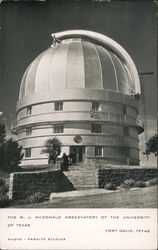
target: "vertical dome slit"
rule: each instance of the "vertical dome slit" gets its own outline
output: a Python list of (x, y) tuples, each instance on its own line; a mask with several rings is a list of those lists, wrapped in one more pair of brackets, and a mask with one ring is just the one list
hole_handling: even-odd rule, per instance
[(25, 92), (26, 80), (27, 74), (29, 70), (29, 68), (32, 66), (30, 65), (29, 65), (26, 70), (22, 78), (21, 85), (20, 84), (19, 98), (20, 99), (25, 96)]
[(69, 44), (67, 43), (62, 43), (58, 45), (53, 56), (50, 68), (49, 81), (50, 86), (50, 90), (56, 91), (54, 90), (58, 89), (65, 89), (66, 87), (66, 72), (67, 56), (67, 52)]
[(117, 71), (115, 65), (111, 56), (109, 52), (106, 50), (106, 52), (110, 59), (114, 69), (116, 82), (116, 87), (117, 93), (119, 91), (119, 87), (118, 80)]
[[(66, 64), (66, 73), (65, 71), (66, 77), (65, 75), (66, 79), (66, 89), (68, 87), (67, 82), (67, 62)], [(70, 43), (69, 41), (67, 50), (66, 61), (67, 61), (69, 49)]]
[(84, 78), (84, 74), (83, 67), (84, 69), (83, 56), (84, 56), (83, 53), (82, 45), (81, 41), (74, 41), (72, 40), (71, 44), (70, 42), (67, 58), (67, 88), (83, 88), (85, 87)]
[(37, 66), (35, 77), (35, 81), (34, 79), (35, 85), (35, 92), (40, 92), (44, 91), (49, 90), (49, 82), (48, 78), (50, 69), (49, 71), (49, 69), (51, 60), (53, 53), (51, 46), (50, 48), (48, 48), (42, 56)]
[(85, 86), (86, 88), (95, 89), (102, 89), (101, 74), (99, 60), (98, 56), (94, 47), (92, 43), (85, 41), (83, 41), (83, 47), (84, 59), (85, 77)]
[(29, 67), (25, 81), (25, 96), (29, 95), (30, 94), (35, 92), (35, 82), (37, 70), (39, 63), (41, 59), (45, 53), (44, 51), (43, 53), (42, 53), (32, 62), (31, 67)]
[(102, 67), (100, 57), (96, 47), (96, 45), (92, 44), (94, 48), (94, 50), (95, 50), (98, 57), (98, 60), (100, 68), (100, 74), (101, 86), (102, 90), (104, 88), (103, 83), (103, 78)]
[(119, 63), (121, 68), (124, 73), (122, 74), (124, 79), (126, 80), (124, 81), (125, 80), (120, 81), (120, 87), (121, 87), (120, 91), (124, 93), (129, 94), (131, 89), (131, 86), (130, 88), (127, 76), (126, 71), (122, 63), (119, 58), (115, 55), (114, 56)]

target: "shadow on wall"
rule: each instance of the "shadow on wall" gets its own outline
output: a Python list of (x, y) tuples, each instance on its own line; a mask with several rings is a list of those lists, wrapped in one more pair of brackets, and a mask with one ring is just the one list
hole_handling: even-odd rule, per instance
[(39, 171), (37, 172), (20, 172), (12, 173), (10, 176), (10, 184), (9, 195), (10, 199), (16, 200), (25, 199), (36, 192), (40, 192), (45, 194), (45, 195), (49, 197), (49, 195), (53, 192), (57, 192), (70, 191), (75, 190), (72, 183), (69, 180), (64, 174), (62, 171)]
[(31, 172), (20, 172), (12, 173), (10, 176), (9, 191), (9, 195), (10, 199), (16, 200), (20, 200), (25, 199), (31, 195), (35, 194), (37, 192), (45, 194), (46, 197), (49, 197), (51, 193), (56, 192), (63, 192), (68, 191), (88, 189), (95, 188), (104, 188), (105, 185), (111, 182), (118, 186), (128, 179), (131, 179), (135, 181), (147, 181), (154, 178), (157, 178), (157, 168), (145, 168), (124, 166), (114, 166), (110, 168), (103, 169), (95, 169), (91, 170), (89, 169), (68, 171), (63, 172), (59, 170), (47, 170)]

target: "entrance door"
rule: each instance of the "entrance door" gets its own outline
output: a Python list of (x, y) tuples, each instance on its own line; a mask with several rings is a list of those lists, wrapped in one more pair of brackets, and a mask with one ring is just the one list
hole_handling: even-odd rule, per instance
[(85, 158), (85, 147), (83, 146), (71, 146), (70, 149), (70, 153), (72, 157), (72, 163), (83, 163)]

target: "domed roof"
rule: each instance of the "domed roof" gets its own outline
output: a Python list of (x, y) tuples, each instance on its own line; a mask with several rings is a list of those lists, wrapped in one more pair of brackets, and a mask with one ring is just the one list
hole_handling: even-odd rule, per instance
[(56, 43), (41, 54), (30, 64), (25, 73), (22, 80), (20, 89), (19, 98), (20, 99), (26, 96), (39, 92), (50, 91), (48, 90), (54, 91), (57, 89), (65, 90), (63, 89), (74, 89), (78, 88), (95, 89), (111, 90), (128, 94), (135, 91), (135, 85), (133, 76), (125, 62), (121, 58), (121, 57), (107, 46), (102, 46), (99, 44), (80, 38), (68, 38), (58, 43)]

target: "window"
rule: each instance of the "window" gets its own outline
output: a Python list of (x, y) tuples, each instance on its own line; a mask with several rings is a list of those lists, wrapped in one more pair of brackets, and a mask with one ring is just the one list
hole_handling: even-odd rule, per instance
[(54, 133), (63, 133), (64, 131), (64, 126), (62, 125), (55, 125), (54, 128)]
[(126, 157), (129, 157), (130, 156), (129, 149), (130, 148), (124, 148), (124, 153)]
[(62, 111), (63, 109), (63, 102), (55, 102), (55, 111)]
[(32, 134), (32, 128), (27, 128), (26, 131), (26, 136), (28, 136)]
[(99, 111), (100, 109), (100, 103), (98, 102), (93, 101), (92, 104), (92, 109), (96, 111)]
[(123, 105), (123, 114), (125, 114), (126, 116), (127, 110), (126, 112), (126, 107), (127, 106)]
[(95, 156), (102, 156), (103, 154), (103, 147), (101, 146), (96, 146), (95, 149)]
[(32, 106), (28, 106), (30, 107), (27, 107), (27, 116), (31, 115), (32, 113)]
[(92, 133), (101, 133), (102, 132), (102, 128), (101, 124), (92, 124)]
[(31, 157), (31, 148), (26, 148), (25, 151), (25, 156), (26, 158)]
[(124, 135), (127, 136), (129, 135), (129, 128), (128, 127), (124, 127), (123, 130)]

